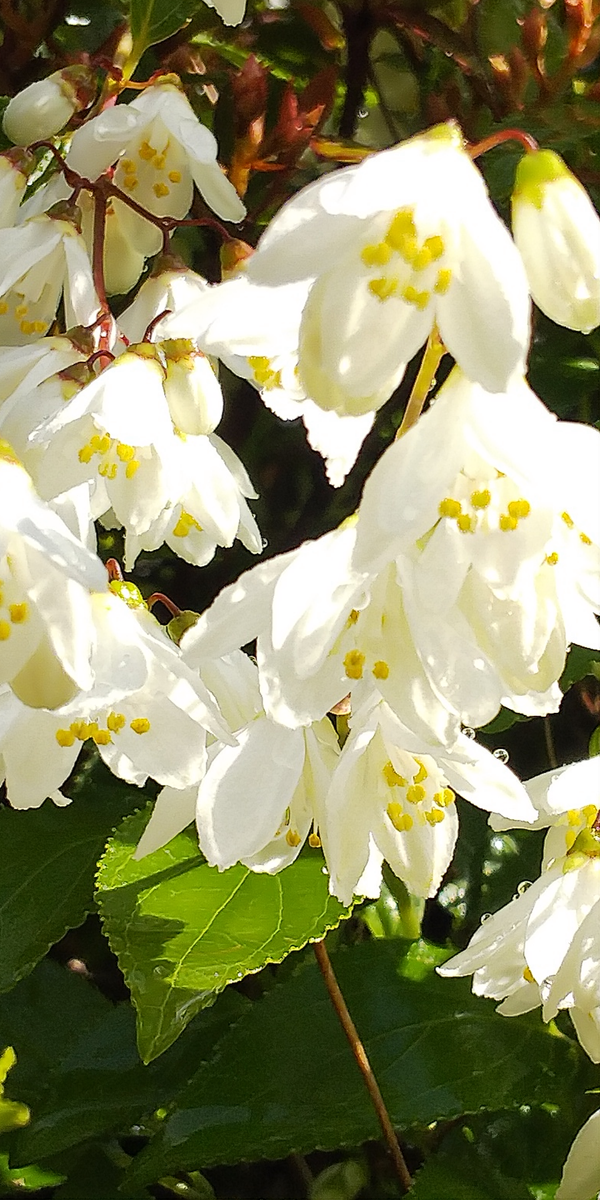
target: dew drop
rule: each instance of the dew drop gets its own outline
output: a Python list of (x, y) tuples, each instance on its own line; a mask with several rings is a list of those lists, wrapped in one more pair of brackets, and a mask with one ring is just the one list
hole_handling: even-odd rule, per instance
[(365, 119), (369, 114), (369, 113), (368, 109), (363, 108), (358, 111), (358, 117), (361, 119)]
[(492, 915), (491, 913), (483, 913), (480, 919), (480, 923), (482, 924), (486, 922), (490, 919), (491, 919)]
[(500, 748), (493, 751), (493, 756), (504, 764), (506, 764), (509, 760), (509, 753), (506, 749)]
[(469, 739), (474, 740), (476, 735), (474, 729), (465, 725), (462, 730), (463, 735)]
[(517, 894), (520, 896), (526, 893), (527, 891), (532, 885), (531, 881), (525, 880), (518, 884), (517, 890)]
[(262, 538), (262, 550), (264, 550), (268, 547), (269, 543), (268, 544), (268, 539), (264, 538)]

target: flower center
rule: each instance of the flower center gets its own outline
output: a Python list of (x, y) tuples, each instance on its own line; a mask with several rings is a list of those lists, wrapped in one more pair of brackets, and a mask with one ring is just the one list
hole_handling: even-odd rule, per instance
[(444, 294), (448, 291), (452, 278), (452, 269), (441, 264), (447, 249), (443, 238), (438, 232), (420, 241), (414, 218), (414, 209), (408, 207), (396, 211), (381, 242), (366, 244), (361, 251), (361, 259), (367, 270), (378, 270), (382, 267), (391, 267), (390, 272), (369, 279), (367, 286), (372, 295), (382, 302), (395, 297), (421, 310), (425, 309), (430, 302), (433, 293)]
[(399, 773), (389, 759), (382, 768), (383, 777), (388, 787), (393, 793), (393, 798), (388, 801), (385, 811), (392, 825), (397, 832), (405, 832), (411, 829), (416, 821), (421, 825), (427, 824), (434, 826), (444, 820), (446, 808), (454, 802), (455, 794), (448, 786), (443, 774), (431, 758), (427, 758), (427, 762), (405, 752), (401, 752), (404, 775)]

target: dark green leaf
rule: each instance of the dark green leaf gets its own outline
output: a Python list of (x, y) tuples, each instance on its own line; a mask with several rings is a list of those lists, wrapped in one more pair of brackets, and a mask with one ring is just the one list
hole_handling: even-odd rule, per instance
[(240, 865), (222, 873), (206, 864), (199, 853), (195, 832), (185, 831), (162, 849), (138, 862), (131, 857), (149, 815), (137, 813), (125, 821), (109, 843), (100, 868), (98, 898), (108, 937), (130, 987), (138, 1013), (138, 1045), (146, 1063), (164, 1051), (179, 1035), (193, 1015), (229, 983), (274, 962), (335, 926), (349, 912), (329, 895), (320, 852), (309, 851), (279, 875), (256, 874)]
[(145, 49), (154, 44), (163, 41), (185, 25), (200, 6), (197, 0), (129, 0), (131, 30), (133, 39), (132, 56), (136, 59), (140, 58)]
[(96, 865), (109, 834), (125, 813), (140, 802), (140, 791), (115, 779), (99, 760), (90, 767), (81, 768), (70, 790), (73, 802), (68, 808), (58, 808), (48, 801), (39, 809), (23, 811), (4, 808), (0, 811), (0, 991), (9, 989), (41, 959), (52, 944), (59, 940), (68, 929), (79, 925), (94, 906), (93, 891)]
[[(155, 1141), (136, 1159), (129, 1172), (133, 1186), (155, 1180), (163, 1171), (268, 1156), (273, 1157), (360, 1142), (378, 1136), (378, 1122), (315, 963), (307, 965), (253, 1006), (186, 1087)], [(563, 1036), (550, 1034), (537, 1013), (513, 1021), (497, 1016), (494, 1005), (471, 995), (469, 980), (444, 980), (434, 975), (417, 982), (404, 976), (397, 942), (362, 943), (333, 957), (335, 971), (395, 1125), (422, 1124), (481, 1109), (558, 1100), (572, 1085), (584, 1086), (590, 1070), (578, 1046)]]
[(565, 668), (560, 680), (560, 687), (564, 693), (575, 683), (579, 681), (587, 675), (593, 675), (600, 680), (600, 653), (596, 650), (592, 650), (575, 645), (569, 651)]

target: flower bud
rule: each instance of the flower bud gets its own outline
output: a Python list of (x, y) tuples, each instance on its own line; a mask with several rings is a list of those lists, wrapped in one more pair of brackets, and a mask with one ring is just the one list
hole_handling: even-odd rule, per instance
[(192, 342), (185, 339), (177, 339), (163, 342), (162, 346), (166, 359), (167, 369), (164, 387), (172, 419), (175, 426), (183, 432), (190, 435), (209, 434), (216, 428), (222, 416), (223, 400), (221, 389), (209, 360), (201, 351), (196, 350)]
[(21, 202), (28, 175), (35, 164), (35, 156), (28, 151), (20, 148), (16, 148), (3, 152), (0, 156), (0, 227), (5, 228), (13, 226), (16, 222), (17, 213)]
[(23, 145), (50, 138), (60, 131), (76, 112), (88, 107), (95, 94), (95, 77), (90, 68), (82, 65), (74, 65), (54, 73), (45, 79), (32, 84), (11, 99), (4, 113), (3, 124), (4, 133), (14, 144)]
[(586, 191), (555, 152), (548, 150), (530, 152), (519, 162), (512, 201), (512, 221), (514, 238), (524, 262), (532, 296), (539, 308), (557, 324), (587, 333), (600, 324), (600, 220)]

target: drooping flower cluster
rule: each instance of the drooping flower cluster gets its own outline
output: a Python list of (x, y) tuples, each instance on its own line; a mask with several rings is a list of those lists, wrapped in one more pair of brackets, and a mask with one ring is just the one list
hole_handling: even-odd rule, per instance
[[(4, 131), (23, 146), (0, 156), (0, 436), (12, 444), (0, 460), (4, 526), (0, 590), (0, 760), (9, 800), (16, 809), (66, 801), (61, 790), (84, 743), (92, 742), (113, 773), (137, 786), (152, 778), (163, 787), (137, 851), (141, 858), (194, 820), (205, 859), (223, 871), (239, 861), (258, 873), (283, 871), (308, 846), (322, 849), (332, 892), (344, 903), (379, 894), (384, 860), (415, 896), (434, 896), (451, 861), (458, 832), (457, 794), (492, 814), (496, 826), (550, 824), (542, 874), (529, 890), (490, 919), (445, 974), (475, 973), (475, 990), (502, 1000), (505, 1014), (541, 1005), (546, 1020), (567, 1007), (586, 1052), (600, 1061), (597, 767), (586, 762), (525, 787), (508, 767), (463, 730), (487, 724), (503, 705), (525, 716), (556, 712), (568, 646), (600, 647), (600, 432), (555, 418), (526, 384), (532, 299), (552, 320), (584, 332), (600, 324), (600, 223), (584, 190), (553, 152), (530, 150), (519, 165), (513, 201), (513, 237), (497, 213), (458, 126), (451, 121), (346, 169), (327, 172), (284, 204), (232, 277), (212, 286), (169, 252), (170, 230), (203, 204), (224, 221), (241, 222), (246, 208), (217, 161), (217, 144), (172, 76), (155, 79), (129, 103), (93, 97), (89, 73), (71, 67), (10, 101)], [(224, 407), (215, 358), (258, 388), (268, 408), (284, 420), (300, 415), (335, 487), (342, 483), (375, 419), (422, 346), (427, 347), (400, 437), (384, 451), (367, 482), (357, 511), (337, 529), (256, 566), (223, 591), (175, 646), (153, 618), (134, 585), (106, 573), (95, 553), (94, 520), (125, 530), (125, 568), (162, 546), (198, 567), (237, 538), (256, 555), (263, 544), (248, 502), (257, 496), (241, 462), (216, 433)], [(25, 148), (62, 132), (41, 185), (29, 190), (26, 181), (45, 150)], [(424, 415), (419, 413), (445, 351), (456, 364)], [(114, 317), (105, 297), (133, 289), (150, 258), (153, 268), (124, 311)], [(576, 1141), (559, 1194), (567, 1199), (578, 1153)], [(232, 0), (224, 19), (242, 19)], [(256, 662), (241, 649), (256, 640)]]

